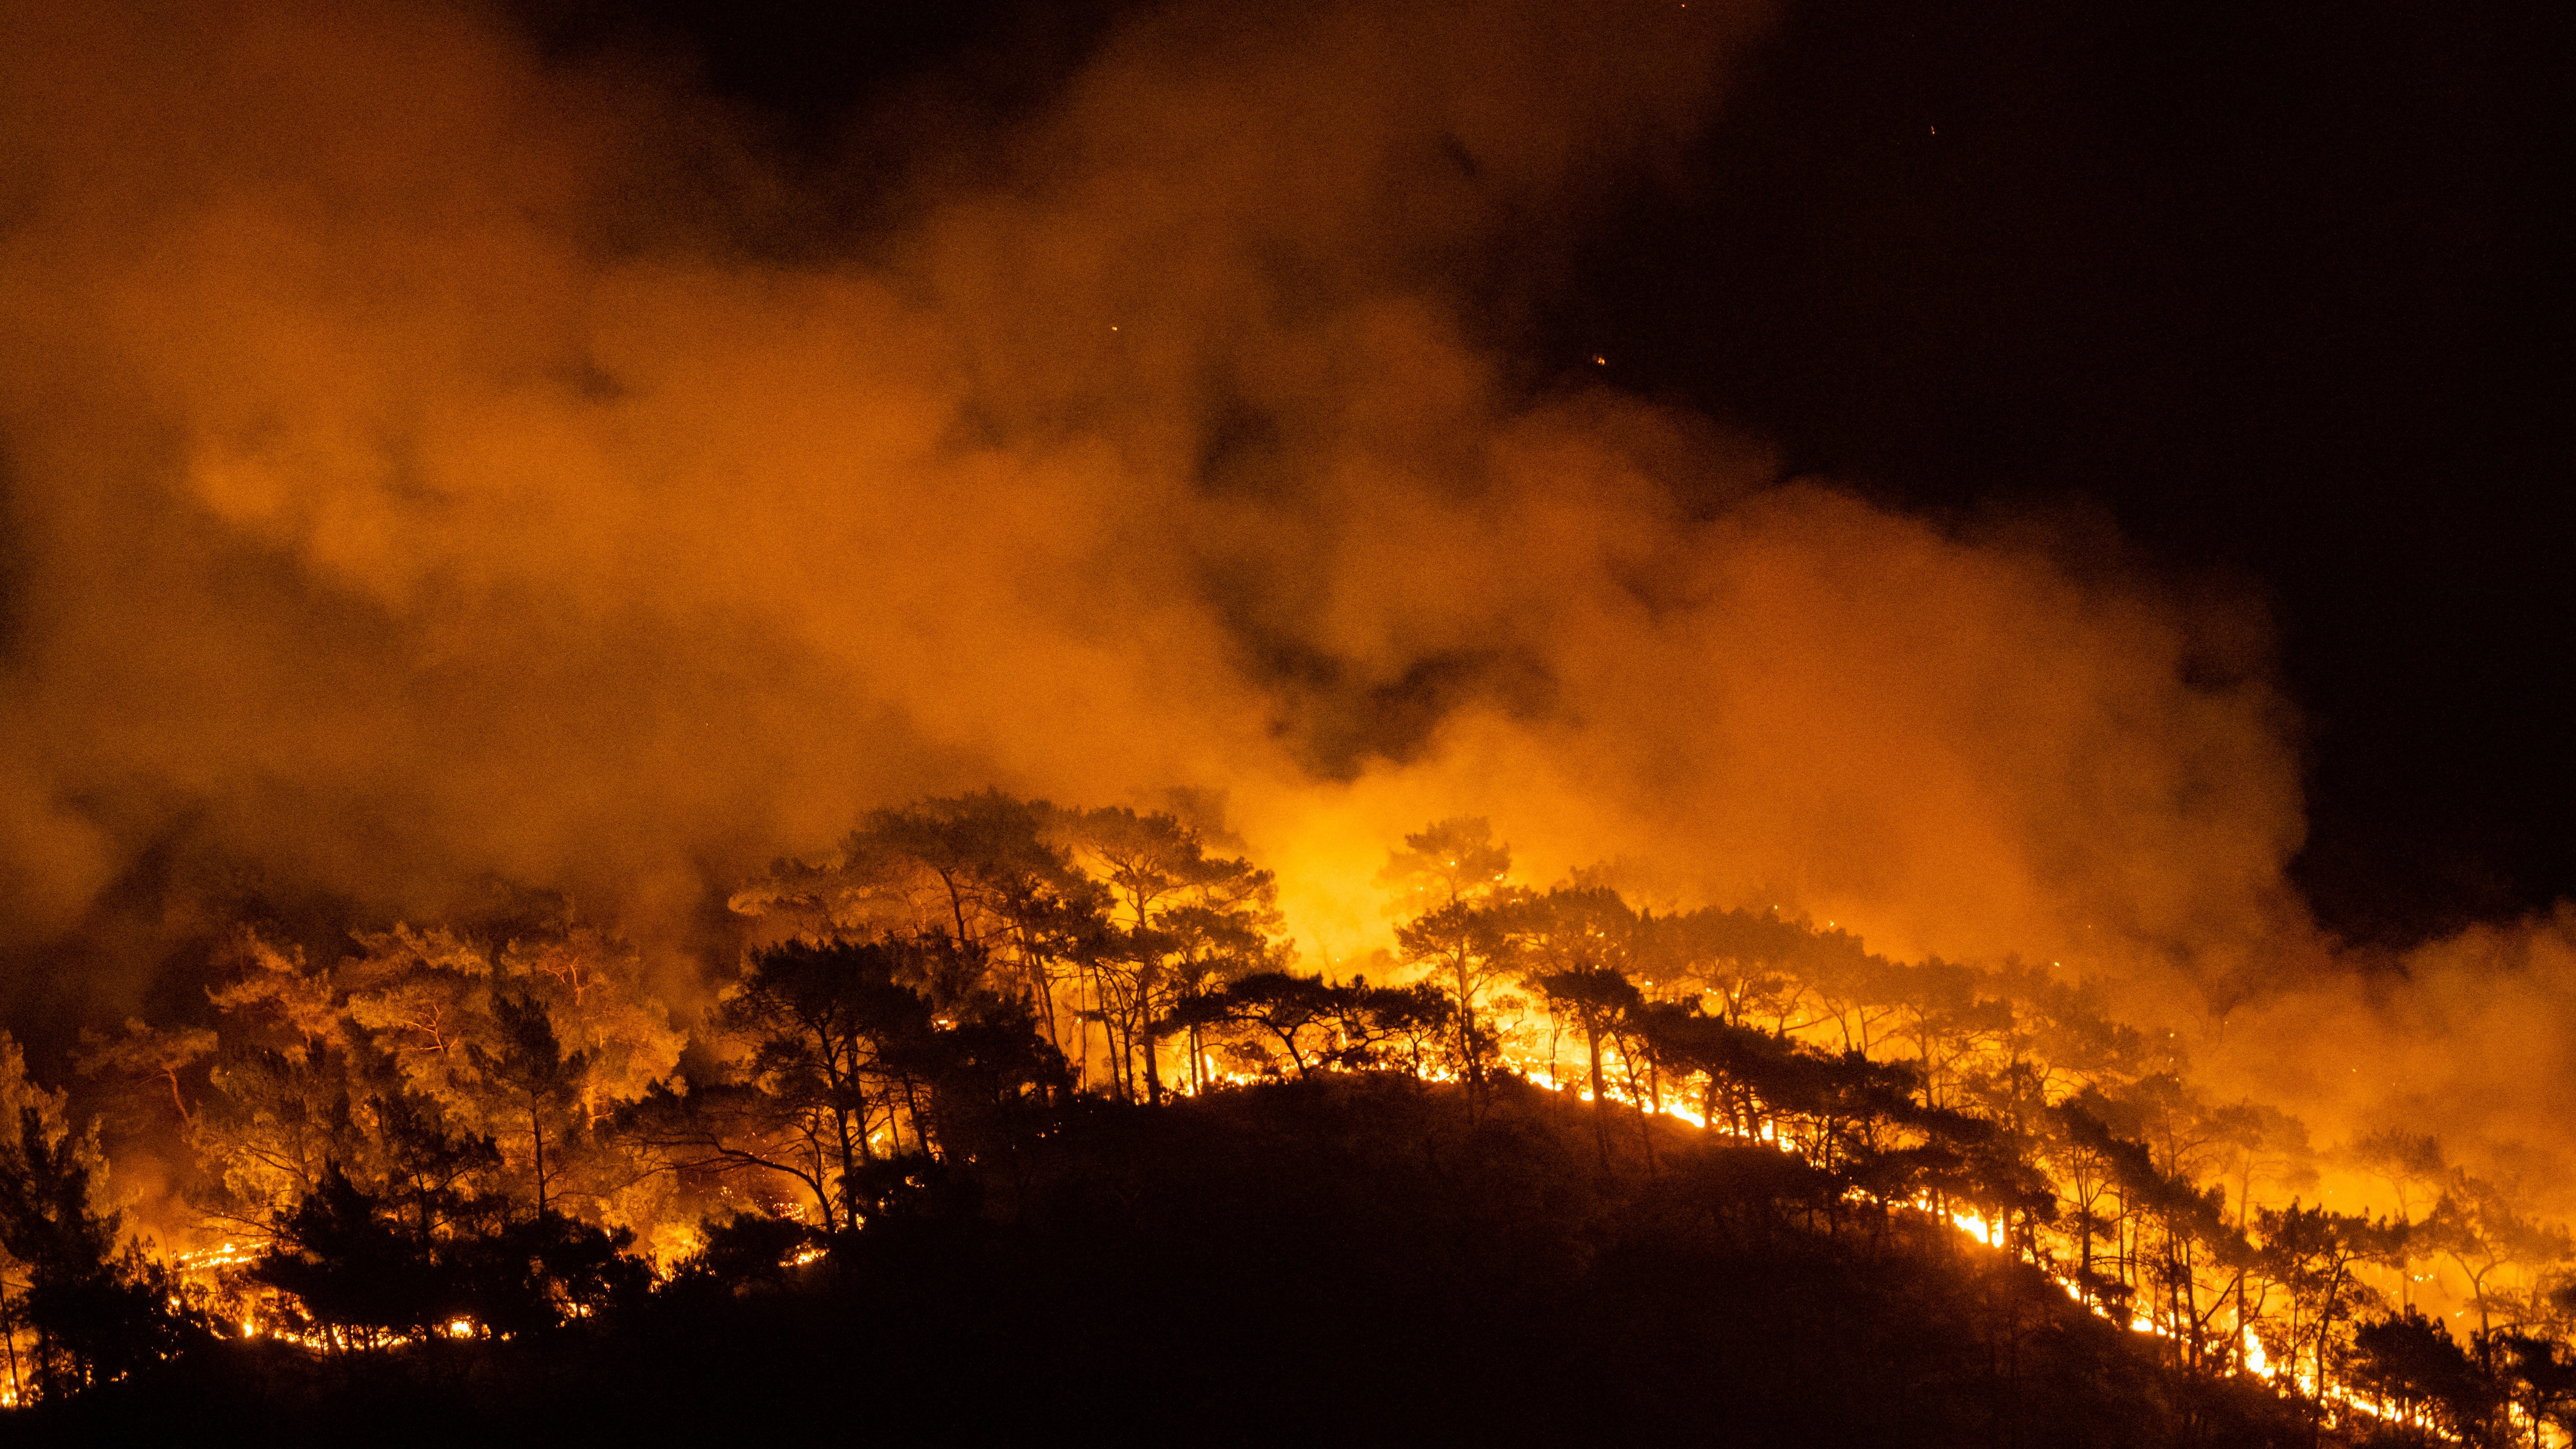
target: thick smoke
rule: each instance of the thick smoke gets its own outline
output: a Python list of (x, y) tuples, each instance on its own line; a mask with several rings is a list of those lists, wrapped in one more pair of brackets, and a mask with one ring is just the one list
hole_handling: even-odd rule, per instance
[[(2576, 1118), (2576, 1076), (2568, 1068), (2568, 1043), (2576, 1040), (2576, 908), (2562, 903), (2555, 912), (2523, 922), (2480, 925), (2414, 950), (2399, 965), (2364, 974), (2334, 971), (2283, 983), (2227, 1021), (2224, 1042), (2203, 1053), (2212, 1085), (2295, 1107), (2320, 1128), (2320, 1145), (2342, 1143), (2376, 1129), (2437, 1136), (2445, 1162), (2504, 1186), (2540, 1212), (2576, 1219), (2576, 1148), (2568, 1127)], [(2328, 1177), (2327, 1200), (2340, 1207), (2392, 1212), (2398, 1205), (2386, 1182), (2354, 1169)]]
[[(1440, 814), (1492, 815), (1536, 878), (1608, 858), (1654, 899), (1777, 904), (1863, 931), (1880, 950), (2177, 970), (2215, 1010), (2307, 937), (2281, 868), (2302, 841), (2294, 759), (2255, 618), (2089, 565), (2053, 531), (1939, 526), (1779, 472), (1761, 443), (1618, 393), (1607, 369), (1516, 351), (1522, 312), (1619, 183), (1655, 179), (1724, 105), (1727, 65), (1758, 39), (1758, 15), (1723, 5), (1181, 7), (1119, 29), (1039, 115), (874, 187), (873, 223), (837, 230), (737, 117), (644, 66), (552, 65), (480, 12), (393, 4), (121, 6), (15, 5), (0, 37), (0, 427), (5, 427), (7, 694), (0, 702), (0, 923), (25, 971), (102, 920), (103, 902), (170, 854), (235, 862), (267, 883), (414, 911), (485, 872), (564, 888), (640, 935), (673, 934), (711, 883), (830, 839), (868, 806), (985, 785), (1087, 803), (1178, 785), (1225, 792), (1252, 850), (1283, 870), (1310, 965), (1383, 939), (1366, 880), (1396, 834)], [(73, 994), (113, 1015), (146, 984), (107, 960)]]

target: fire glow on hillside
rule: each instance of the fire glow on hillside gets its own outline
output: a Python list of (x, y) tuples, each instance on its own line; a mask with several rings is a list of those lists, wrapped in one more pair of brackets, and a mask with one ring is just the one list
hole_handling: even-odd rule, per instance
[[(2100, 997), (2043, 969), (1890, 962), (1844, 932), (1741, 910), (1642, 911), (1596, 879), (1528, 889), (1484, 820), (1439, 821), (1389, 853), (1374, 885), (1396, 919), (1378, 978), (1300, 973), (1272, 872), (1209, 850), (1205, 829), (1168, 812), (1061, 810), (988, 792), (875, 813), (828, 858), (780, 864), (732, 897), (752, 933), (744, 973), (686, 1035), (622, 942), (523, 899), (502, 938), (491, 921), (360, 935), (358, 954), (319, 964), (245, 931), (207, 1029), (130, 1028), (88, 1043), (87, 1070), (163, 1113), (200, 1173), (174, 1258), (101, 1267), (94, 1294), (165, 1295), (174, 1334), (268, 1335), (327, 1354), (391, 1353), (433, 1339), (505, 1339), (592, 1317), (663, 1284), (791, 1274), (884, 1216), (920, 1213), (969, 1164), (1018, 1160), (1078, 1096), (1147, 1106), (1329, 1073), (1386, 1074), (1476, 1105), (1502, 1090), (1553, 1093), (1588, 1124), (1603, 1175), (1656, 1168), (1701, 1134), (1778, 1154), (1777, 1201), (1823, 1232), (1882, 1231), (1891, 1216), (1940, 1223), (2050, 1275), (2074, 1302), (2156, 1340), (2183, 1370), (2269, 1382), (2338, 1423), (2354, 1412), (2462, 1436), (2482, 1431), (2422, 1362), (2461, 1350), (2412, 1309), (2417, 1298), (2479, 1315), (2471, 1346), (2500, 1390), (2485, 1412), (2536, 1436), (2557, 1416), (2569, 1238), (2422, 1143), (2392, 1136), (2326, 1149), (2294, 1117), (2207, 1098), (2178, 1054), (2105, 1016)], [(108, 1166), (11, 1059), (8, 1092), (28, 1113), (10, 1157), (22, 1321), (35, 1329), (13, 1397), (133, 1371), (66, 1332), (39, 1298), (59, 1268), (34, 1225), (108, 1224)], [(2377, 1174), (2417, 1208), (2393, 1219), (2301, 1205), (2324, 1171)]]
[(35, 2), (0, 28), (0, 664), (0, 1302), (9, 1402), (68, 1401), (234, 1339), (335, 1363), (469, 1353), (847, 1276), (863, 1235), (1007, 1220), (1113, 1176), (1081, 1153), (1269, 1101), (1379, 1102), (1583, 1157), (1585, 1194), (1715, 1180), (1712, 1234), (1830, 1253), (1961, 1247), (2128, 1331), (2180, 1382), (2292, 1404), (2309, 1428), (2562, 1443), (2576, 1398), (2562, 1042), (2576, 1033), (2576, 916), (2467, 932), (2363, 983), (2288, 883), (2303, 836), (2298, 747), (2259, 607), (2124, 563), (2078, 523), (1937, 521), (1792, 467), (1762, 438), (1620, 389), (1611, 351), (1533, 361), (1516, 330), (1605, 216), (1676, 169), (1772, 20), (1751, 4), (1171, 6), (1122, 18), (1034, 97), (988, 107), (906, 90), (822, 167), (654, 59), (537, 44), (496, 14), (425, 2), (134, 7)]

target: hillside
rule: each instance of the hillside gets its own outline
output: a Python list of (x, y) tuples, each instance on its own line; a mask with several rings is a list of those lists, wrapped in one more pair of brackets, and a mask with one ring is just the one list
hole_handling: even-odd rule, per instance
[(860, 1442), (1076, 1435), (1140, 1442), (1533, 1442), (2144, 1446), (2307, 1442), (2306, 1424), (2264, 1388), (2174, 1371), (2149, 1337), (2116, 1331), (2035, 1271), (1919, 1215), (1847, 1204), (1837, 1183), (1779, 1151), (1664, 1124), (1648, 1165), (1641, 1137), (1618, 1137), (1605, 1172), (1582, 1101), (1503, 1078), (1474, 1106), (1460, 1088), (1356, 1073), (1217, 1092), (1156, 1110), (1087, 1100), (1019, 1152), (921, 1175), (813, 1264), (758, 1279), (707, 1273), (550, 1336), (307, 1357), (275, 1343), (229, 1344), (73, 1400), (24, 1426), (43, 1443), (135, 1441), (222, 1425), (269, 1442), (722, 1442), (814, 1424)]

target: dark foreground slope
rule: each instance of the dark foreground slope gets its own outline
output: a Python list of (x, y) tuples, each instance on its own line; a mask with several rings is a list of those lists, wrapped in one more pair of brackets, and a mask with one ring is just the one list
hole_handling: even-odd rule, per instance
[(2306, 1443), (2306, 1435), (2259, 1389), (2189, 1380), (2157, 1363), (2151, 1347), (2079, 1311), (2040, 1275), (1923, 1224), (1856, 1213), (1789, 1157), (1671, 1131), (1650, 1171), (1628, 1115), (1606, 1171), (1586, 1107), (1508, 1082), (1474, 1115), (1460, 1092), (1390, 1079), (1343, 1077), (1219, 1094), (1158, 1111), (1098, 1105), (1013, 1160), (964, 1168), (895, 1205), (825, 1261), (739, 1293), (700, 1282), (546, 1340), (433, 1348), (319, 1364), (284, 1345), (233, 1344), (6, 1427), (39, 1442), (496, 1443), (965, 1442), (1079, 1435), (1132, 1443), (1502, 1441), (2085, 1446)]

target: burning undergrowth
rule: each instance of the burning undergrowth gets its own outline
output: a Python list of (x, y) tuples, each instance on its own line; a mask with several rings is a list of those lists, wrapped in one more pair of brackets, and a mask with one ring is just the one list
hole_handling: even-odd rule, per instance
[[(708, 1305), (896, 1274), (852, 1300), (876, 1315), (952, 1270), (993, 1288), (982, 1252), (1127, 1242), (1173, 1290), (1099, 1297), (1056, 1272), (1008, 1280), (1028, 1311), (1110, 1314), (1106, 1342), (1142, 1344), (1208, 1319), (1204, 1352), (1271, 1320), (1193, 1301), (1191, 1253), (1271, 1262), (1300, 1336), (1357, 1307), (1367, 1264), (1458, 1228), (1438, 1304), (1479, 1274), (1541, 1324), (1596, 1312), (1626, 1253), (1681, 1255), (1716, 1283), (1821, 1275), (1801, 1289), (1870, 1303), (1826, 1365), (1896, 1332), (2029, 1341), (2046, 1409), (2024, 1401), (2019, 1369), (1931, 1395), (1929, 1438), (1973, 1436), (1963, 1415), (2099, 1414), (2054, 1354), (2107, 1355), (2148, 1394), (2199, 1395), (2243, 1443), (2313, 1424), (2470, 1437), (2541, 1432), (2567, 1415), (2576, 1245), (2516, 1187), (2460, 1169), (2430, 1135), (2318, 1142), (2297, 1118), (2195, 1088), (2178, 1045), (2115, 1021), (2100, 994), (2041, 967), (1891, 961), (1848, 933), (1765, 911), (1640, 909), (1593, 877), (1533, 890), (1483, 820), (1449, 819), (1407, 837), (1376, 873), (1396, 942), (1353, 974), (1302, 971), (1279, 914), (1280, 880), (1175, 812), (1059, 808), (990, 792), (875, 813), (827, 857), (781, 861), (732, 895), (746, 940), (742, 969), (694, 1019), (655, 996), (633, 948), (533, 899), (491, 922), (362, 933), (334, 960), (281, 949), (245, 928), (207, 999), (212, 1025), (92, 1034), (80, 1062), (119, 1139), (86, 1133), (11, 1060), (20, 1136), (0, 1160), (15, 1393), (60, 1402), (264, 1339), (343, 1365), (455, 1363), (666, 1331)], [(118, 1254), (117, 1153), (161, 1144), (181, 1162), (162, 1255)], [(1996, 1319), (1932, 1330), (1871, 1319), (1933, 1302), (1878, 1278), (1967, 1273)], [(2311, 1206), (2325, 1177), (2373, 1176), (2401, 1196), (2394, 1217)], [(1141, 1172), (1287, 1194), (1266, 1211), (1231, 1198), (1182, 1209)], [(1700, 1411), (1632, 1383), (1593, 1412), (1661, 1419)], [(1432, 1312), (1390, 1279), (1390, 1312)], [(888, 1263), (882, 1243), (946, 1245)], [(963, 1333), (977, 1309), (928, 1312)], [(1312, 1278), (1338, 1252), (1356, 1277)], [(1165, 1217), (1205, 1211), (1196, 1240)], [(2474, 1323), (2452, 1336), (2418, 1309)]]
[[(939, 145), (904, 148), (936, 83), (853, 120), (848, 148), (785, 159), (758, 122), (647, 55), (548, 53), (489, 12), (429, 5), (18, 6), (0, 45), (0, 944), (13, 1146), (11, 1311), (76, 1300), (140, 1333), (279, 1333), (351, 1355), (549, 1332), (642, 1294), (739, 1220), (750, 1244), (820, 1253), (915, 1188), (913, 1165), (976, 1159), (1092, 1102), (1212, 1101), (1243, 1080), (1392, 1071), (1477, 1111), (1524, 1079), (1590, 1094), (1595, 1157), (1649, 1152), (1660, 1117), (1793, 1149), (1869, 1222), (1960, 1214), (2194, 1371), (2429, 1419), (2553, 1371), (2496, 1335), (2558, 1332), (2549, 1154), (2558, 1150), (2560, 926), (2476, 932), (2370, 977), (2334, 957), (2282, 875), (2302, 836), (2294, 738), (2259, 609), (2140, 567), (2083, 523), (1926, 521), (1784, 468), (1760, 439), (1615, 389), (1616, 358), (1533, 358), (1526, 315), (1617, 189), (1668, 185), (1762, 21), (1743, 6), (1174, 7), (1122, 17), (1010, 115), (942, 112)], [(1375, 879), (1404, 832), (1467, 810), (1508, 822), (1518, 866), (1425, 887), (1423, 845), (1388, 918)], [(2454, 1363), (2404, 1312), (2419, 1295), (2479, 1339), (2476, 1376), (2368, 1387), (2353, 1353)], [(780, 1046), (794, 972), (867, 986), (840, 1038)], [(410, 1306), (350, 1308), (331, 1266), (371, 1243)], [(124, 1371), (54, 1331), (19, 1391)], [(112, 1252), (111, 1211), (193, 1267), (185, 1291)], [(968, 789), (1137, 807), (1046, 811)]]

